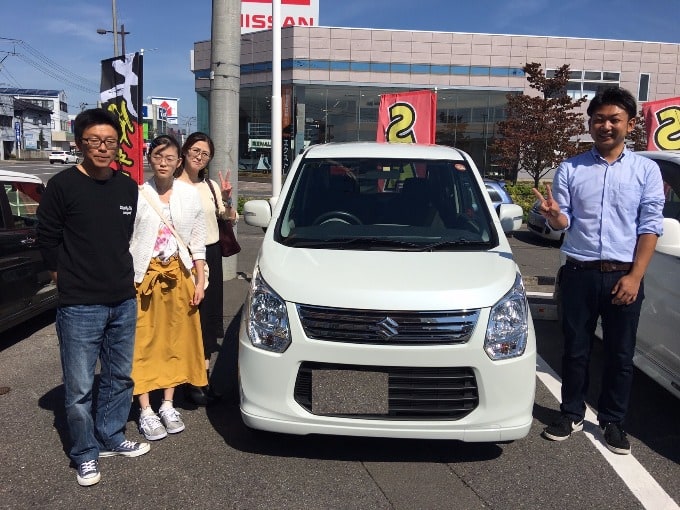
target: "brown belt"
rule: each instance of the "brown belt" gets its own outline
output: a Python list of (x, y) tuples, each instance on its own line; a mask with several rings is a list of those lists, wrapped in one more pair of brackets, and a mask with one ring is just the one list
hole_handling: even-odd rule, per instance
[(568, 257), (566, 262), (580, 269), (595, 269), (601, 272), (629, 271), (633, 264), (629, 262), (623, 262), (611, 260), (603, 260), (581, 261)]

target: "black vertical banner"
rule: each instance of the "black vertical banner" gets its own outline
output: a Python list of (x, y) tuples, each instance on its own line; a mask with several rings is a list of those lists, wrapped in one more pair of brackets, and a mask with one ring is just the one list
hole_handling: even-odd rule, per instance
[(118, 156), (118, 163), (121, 170), (129, 174), (139, 183), (143, 183), (143, 150), (144, 146), (142, 109), (143, 103), (143, 70), (142, 55), (137, 52), (101, 61), (101, 73), (100, 100), (104, 108), (116, 115), (119, 120), (122, 131)]

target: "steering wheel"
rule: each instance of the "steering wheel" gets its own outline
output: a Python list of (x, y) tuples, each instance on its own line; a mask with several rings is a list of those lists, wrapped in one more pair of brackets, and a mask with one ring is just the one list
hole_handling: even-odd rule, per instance
[(322, 214), (315, 219), (313, 223), (315, 225), (320, 225), (327, 222), (335, 221), (353, 225), (361, 225), (362, 223), (360, 219), (356, 216), (346, 211), (334, 210)]

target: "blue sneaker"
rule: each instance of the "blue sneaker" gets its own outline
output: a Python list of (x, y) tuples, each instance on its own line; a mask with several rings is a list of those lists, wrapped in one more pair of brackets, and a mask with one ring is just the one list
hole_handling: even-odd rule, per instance
[(77, 467), (77, 481), (80, 486), (90, 486), (99, 482), (101, 478), (101, 474), (98, 467), (98, 462), (96, 459), (84, 462)]
[(127, 440), (125, 440), (118, 446), (112, 450), (106, 450), (100, 451), (99, 458), (116, 456), (133, 457), (141, 456), (150, 450), (150, 445), (147, 443), (139, 443)]

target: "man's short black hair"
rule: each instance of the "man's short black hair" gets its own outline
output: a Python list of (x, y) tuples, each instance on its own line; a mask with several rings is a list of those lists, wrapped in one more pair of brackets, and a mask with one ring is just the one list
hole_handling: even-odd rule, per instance
[(116, 116), (107, 110), (102, 108), (94, 108), (85, 110), (78, 114), (74, 121), (74, 136), (76, 140), (80, 140), (85, 130), (92, 125), (110, 125), (116, 130), (118, 139), (120, 139), (122, 135), (122, 129)]
[(617, 86), (611, 86), (599, 90), (596, 95), (591, 101), (587, 109), (588, 116), (592, 117), (593, 112), (605, 105), (613, 105), (618, 106), (626, 111), (630, 119), (636, 118), (637, 112), (637, 104), (635, 99), (631, 93), (625, 89)]

